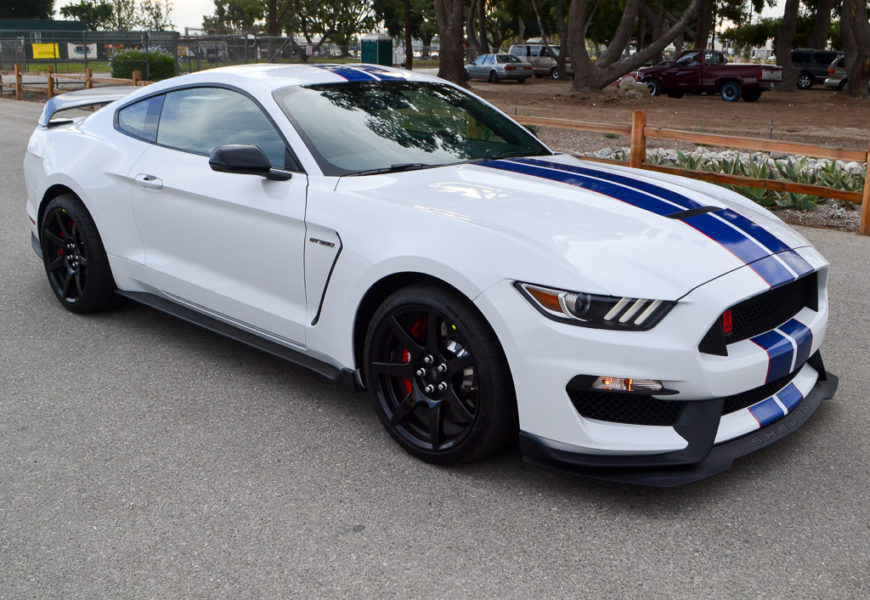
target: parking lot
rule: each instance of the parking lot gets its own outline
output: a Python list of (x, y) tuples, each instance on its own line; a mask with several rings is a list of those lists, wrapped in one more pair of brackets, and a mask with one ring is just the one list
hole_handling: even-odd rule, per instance
[(823, 354), (827, 368), (841, 378), (839, 391), (803, 428), (780, 443), (736, 462), (732, 471), (684, 488), (659, 490), (602, 483), (524, 466), (515, 450), (467, 467), (441, 468), (421, 463), (403, 452), (386, 434), (363, 394), (346, 393), (315, 374), (144, 307), (129, 304), (110, 313), (84, 317), (68, 314), (53, 297), (30, 242), (21, 161), (41, 104), (0, 99), (0, 262), (4, 281), (0, 295), (0, 598), (192, 598), (196, 597), (501, 598), (870, 598), (870, 460), (868, 382), (870, 371), (870, 238), (828, 230), (800, 229), (831, 262), (831, 319)]

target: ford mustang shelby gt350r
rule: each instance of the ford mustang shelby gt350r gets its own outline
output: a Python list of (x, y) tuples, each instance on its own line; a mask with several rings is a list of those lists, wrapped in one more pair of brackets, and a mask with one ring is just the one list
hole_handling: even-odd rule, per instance
[[(552, 151), (497, 109), (460, 88), (430, 76), (370, 65), (259, 65), (208, 70), (135, 89), (97, 89), (65, 94), (48, 101), (27, 149), (24, 164), (33, 247), (43, 260), (50, 287), (67, 310), (83, 313), (111, 308), (122, 295), (317, 370), (330, 378), (366, 389), (384, 426), (400, 445), (421, 459), (444, 464), (481, 457), (517, 439), (527, 460), (616, 480), (661, 485), (684, 483), (727, 469), (736, 458), (765, 446), (797, 429), (836, 388), (836, 378), (825, 372), (819, 351), (828, 319), (827, 262), (806, 240), (756, 204), (723, 188), (669, 175), (586, 162)], [(86, 118), (54, 118), (59, 111), (85, 105), (103, 105)]]

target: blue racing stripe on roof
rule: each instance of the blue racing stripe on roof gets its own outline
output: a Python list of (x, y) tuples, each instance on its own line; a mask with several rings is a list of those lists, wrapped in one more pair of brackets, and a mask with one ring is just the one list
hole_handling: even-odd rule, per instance
[(791, 341), (783, 335), (775, 331), (769, 331), (750, 339), (767, 352), (768, 358), (768, 368), (765, 383), (769, 383), (787, 375), (790, 373), (794, 351)]
[(510, 161), (497, 160), (481, 163), (479, 165), (512, 172), (530, 175), (564, 183), (606, 195), (634, 206), (663, 216), (674, 212), (673, 206), (659, 199), (633, 189), (613, 183), (592, 178), (576, 173), (563, 171)]
[(350, 81), (376, 81), (377, 79), (374, 75), (364, 72), (358, 69), (336, 64), (319, 64), (313, 66), (336, 74)]
[(786, 387), (776, 394), (777, 397), (787, 409), (790, 413), (804, 398), (803, 395), (793, 383), (789, 383)]
[(795, 359), (795, 367), (803, 366), (809, 358), (813, 341), (813, 335), (812, 330), (795, 319), (792, 319), (779, 327), (778, 329), (794, 339), (797, 345), (797, 353)]
[(749, 411), (759, 423), (761, 428), (783, 417), (785, 413), (772, 397), (749, 407)]
[(408, 81), (405, 76), (387, 70), (374, 65), (360, 65), (355, 67), (357, 69), (373, 75), (381, 80), (394, 81)]

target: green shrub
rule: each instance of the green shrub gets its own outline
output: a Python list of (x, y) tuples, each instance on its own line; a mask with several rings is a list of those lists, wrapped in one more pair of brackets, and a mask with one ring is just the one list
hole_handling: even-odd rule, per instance
[(171, 77), (176, 74), (176, 60), (172, 53), (163, 49), (151, 49), (147, 54), (147, 58), (150, 69), (146, 69), (146, 51), (138, 49), (127, 49), (114, 52), (110, 58), (112, 78), (131, 79), (133, 70), (140, 70), (143, 79), (154, 81)]

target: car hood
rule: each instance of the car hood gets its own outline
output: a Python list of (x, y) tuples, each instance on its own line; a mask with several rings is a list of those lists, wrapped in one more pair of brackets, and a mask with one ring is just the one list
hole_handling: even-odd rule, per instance
[[(572, 271), (579, 279), (593, 284), (599, 289), (584, 289), (589, 292), (652, 297), (665, 300), (678, 299), (694, 288), (731, 271), (750, 265), (769, 286), (778, 285), (812, 270), (793, 250), (810, 244), (776, 217), (733, 192), (689, 179), (577, 160), (570, 156), (559, 155), (536, 158), (501, 160), (366, 177), (344, 177), (339, 187), (349, 192), (355, 189), (368, 197), (474, 224), (518, 242)], [(541, 281), (532, 273), (517, 273), (506, 276), (549, 285), (562, 282)]]

